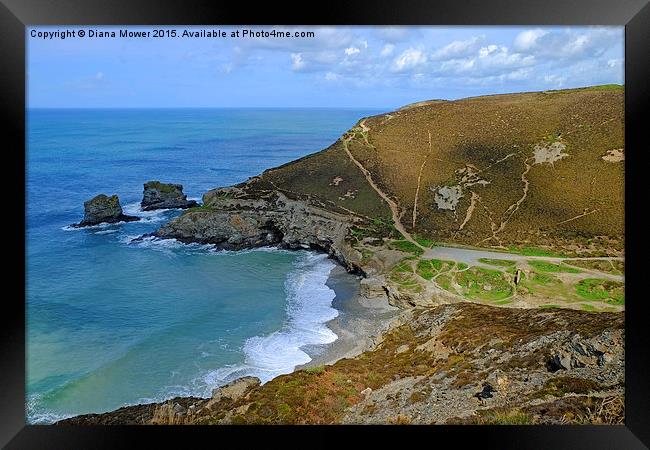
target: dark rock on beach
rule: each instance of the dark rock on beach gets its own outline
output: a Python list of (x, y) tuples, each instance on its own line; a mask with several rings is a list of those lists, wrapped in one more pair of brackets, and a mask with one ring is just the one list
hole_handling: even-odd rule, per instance
[(138, 217), (126, 215), (124, 214), (117, 195), (108, 196), (104, 194), (100, 194), (90, 200), (84, 202), (84, 217), (82, 221), (74, 226), (80, 227), (96, 225), (102, 223), (111, 223), (137, 221)]
[(193, 200), (187, 200), (187, 196), (183, 192), (183, 186), (179, 184), (163, 183), (159, 181), (148, 181), (144, 186), (143, 199), (141, 203), (142, 210), (149, 211), (159, 209), (182, 208), (184, 209), (198, 206), (197, 202)]

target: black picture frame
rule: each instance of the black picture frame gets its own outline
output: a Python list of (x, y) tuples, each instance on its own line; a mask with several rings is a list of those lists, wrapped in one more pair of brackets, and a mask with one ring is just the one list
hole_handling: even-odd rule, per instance
[[(119, 448), (133, 445), (153, 447), (153, 439), (186, 447), (198, 435), (210, 434), (218, 445), (223, 434), (247, 443), (255, 437), (309, 443), (315, 432), (360, 433), (363, 439), (383, 439), (388, 433), (415, 443), (417, 438), (426, 438), (433, 446), (448, 440), (461, 447), (473, 444), (483, 448), (520, 449), (530, 448), (577, 449), (647, 448), (650, 444), (650, 392), (645, 377), (650, 367), (648, 329), (642, 287), (643, 251), (641, 245), (645, 223), (642, 219), (644, 201), (644, 153), (650, 151), (649, 134), (644, 130), (650, 107), (650, 6), (647, 0), (527, 0), (441, 0), (434, 2), (423, 0), (406, 0), (387, 2), (364, 0), (293, 4), (231, 2), (200, 0), (169, 1), (141, 0), (111, 3), (106, 0), (2, 0), (0, 7), (0, 41), (2, 68), (0, 75), (4, 157), (11, 164), (4, 174), (11, 173), (9, 212), (4, 219), (12, 245), (11, 258), (6, 258), (11, 271), (6, 279), (0, 331), (2, 353), (0, 373), (0, 443), (8, 448)], [(626, 252), (626, 333), (626, 426), (495, 426), (353, 427), (302, 427), (290, 430), (285, 427), (252, 427), (220, 427), (138, 427), (38, 426), (25, 424), (25, 97), (25, 26), (58, 25), (160, 24), (165, 25), (183, 24), (410, 25), (621, 25), (625, 26)], [(17, 287), (15, 294), (7, 294), (11, 285)]]

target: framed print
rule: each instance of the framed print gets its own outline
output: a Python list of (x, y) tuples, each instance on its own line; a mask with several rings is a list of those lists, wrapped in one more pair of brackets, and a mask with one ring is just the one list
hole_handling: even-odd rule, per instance
[(7, 448), (111, 448), (158, 435), (166, 441), (204, 433), (273, 435), (277, 439), (314, 433), (411, 434), (502, 448), (648, 448), (647, 334), (642, 296), (643, 162), (647, 140), (642, 119), (647, 111), (648, 2), (476, 2), (335, 3), (316, 13), (275, 5), (133, 2), (119, 7), (99, 2), (4, 2), (3, 4), (3, 112), (12, 179), (10, 200), (12, 244), (18, 261), (8, 282), (19, 291), (5, 300), (2, 436)]

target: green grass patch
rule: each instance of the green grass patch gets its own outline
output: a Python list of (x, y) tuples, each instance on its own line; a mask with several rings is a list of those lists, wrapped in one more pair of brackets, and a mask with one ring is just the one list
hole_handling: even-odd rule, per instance
[(321, 366), (323, 365), (319, 366), (308, 368), (305, 370), (307, 373), (314, 374), (319, 374), (324, 372), (325, 370), (325, 366)]
[(538, 270), (543, 272), (560, 273), (581, 273), (581, 271), (575, 268), (561, 264), (556, 264), (544, 261), (536, 260), (527, 260), (528, 264), (532, 267)]
[(510, 260), (501, 259), (483, 258), (479, 258), (479, 262), (490, 265), (502, 267), (508, 267), (516, 265), (516, 261)]
[(407, 257), (399, 262), (396, 266), (394, 266), (389, 276), (389, 280), (395, 283), (399, 286), (399, 290), (418, 293), (424, 290), (415, 277), (413, 270), (409, 263)]
[(454, 291), (451, 285), (451, 277), (445, 274), (441, 274), (436, 278), (435, 282), (442, 288), (450, 292), (454, 292)]
[(416, 269), (416, 273), (426, 280), (431, 280), (433, 277), (441, 272), (449, 271), (456, 266), (455, 262), (451, 261), (442, 260), (434, 259), (426, 260), (428, 259), (423, 259), (418, 262)]
[(602, 85), (594, 86), (586, 88), (588, 90), (623, 90), (624, 86), (623, 85), (615, 84), (606, 84)]
[(436, 244), (434, 241), (423, 237), (419, 235), (414, 233), (412, 236), (417, 243), (426, 248), (433, 248)]
[(618, 275), (622, 275), (624, 272), (624, 261), (616, 260), (600, 260), (579, 259), (575, 260), (564, 260), (563, 263), (573, 266)]
[(405, 240), (394, 240), (389, 243), (390, 248), (413, 254), (418, 256), (423, 254), (423, 250), (412, 242)]
[(533, 272), (531, 278), (531, 282), (535, 284), (540, 285), (546, 286), (556, 284), (562, 284), (561, 280), (554, 276), (547, 274), (543, 273)]
[(501, 271), (476, 267), (472, 267), (467, 270), (456, 274), (456, 281), (463, 289), (463, 293), (467, 298), (495, 301), (504, 299), (512, 295), (513, 289), (506, 275)]
[(413, 273), (413, 270), (410, 264), (407, 261), (409, 260), (401, 260), (393, 269), (394, 272), (409, 273)]
[(624, 283), (616, 281), (610, 280), (591, 278), (581, 280), (575, 286), (576, 293), (581, 297), (588, 300), (597, 301), (603, 301), (610, 304), (621, 305), (625, 304), (624, 293)]
[(510, 411), (491, 411), (484, 413), (479, 421), (480, 424), (499, 425), (528, 425), (533, 424), (533, 418), (528, 414), (515, 410)]

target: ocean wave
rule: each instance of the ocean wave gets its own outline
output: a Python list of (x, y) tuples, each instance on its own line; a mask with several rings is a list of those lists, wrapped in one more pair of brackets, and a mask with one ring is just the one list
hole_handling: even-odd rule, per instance
[(119, 230), (115, 229), (110, 229), (106, 230), (96, 231), (94, 234), (98, 235), (111, 234), (119, 232)]
[(339, 315), (338, 311), (331, 306), (336, 293), (326, 285), (329, 275), (335, 264), (323, 254), (304, 252), (296, 262), (295, 270), (288, 275), (285, 285), (287, 296), (287, 320), (282, 329), (265, 336), (257, 336), (247, 339), (243, 347), (245, 359), (243, 364), (232, 365), (213, 370), (204, 375), (201, 381), (211, 388), (222, 385), (242, 376), (256, 376), (264, 383), (279, 375), (292, 372), (296, 366), (308, 363), (312, 358), (302, 349), (307, 346), (332, 343), (339, 337), (325, 324)]
[(154, 236), (130, 235), (124, 235), (119, 238), (119, 241), (124, 244), (134, 247), (155, 250), (170, 254), (180, 251), (201, 252), (212, 252), (216, 250), (214, 245), (210, 244), (184, 243), (172, 238), (168, 239), (159, 238)]
[[(110, 223), (106, 222), (98, 223), (100, 224), (78, 227), (72, 225), (68, 225), (60, 228), (64, 231), (71, 231), (94, 230), (100, 230), (119, 225), (125, 224), (130, 222), (119, 221), (121, 222)], [(97, 234), (99, 233), (94, 233)]]
[(64, 414), (45, 409), (42, 406), (42, 395), (38, 394), (30, 394), (26, 402), (25, 407), (26, 407), (27, 423), (32, 424), (50, 424), (74, 416), (74, 414)]
[(150, 211), (145, 211), (141, 209), (140, 202), (133, 202), (135, 203), (130, 203), (123, 206), (123, 210), (124, 214), (135, 216), (140, 218), (140, 223), (148, 223), (159, 222), (163, 221), (167, 219), (167, 212), (177, 210), (175, 209), (161, 209)]
[(146, 249), (158, 250), (167, 252), (178, 251), (205, 252), (213, 253), (220, 256), (238, 257), (245, 254), (254, 253), (279, 253), (292, 254), (296, 252), (292, 250), (282, 249), (275, 246), (270, 246), (260, 247), (238, 250), (227, 250), (218, 248), (215, 244), (185, 243), (173, 238), (162, 238), (151, 236), (124, 234), (118, 238), (119, 242), (135, 247)]

